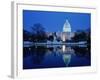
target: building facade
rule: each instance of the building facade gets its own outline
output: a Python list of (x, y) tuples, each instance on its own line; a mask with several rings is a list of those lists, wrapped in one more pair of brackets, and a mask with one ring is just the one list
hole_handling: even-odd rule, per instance
[(71, 40), (71, 36), (72, 38), (71, 33), (72, 35), (71, 30), (71, 26), (68, 20), (66, 18), (65, 24), (64, 22), (63, 30), (61, 35), (62, 41)]

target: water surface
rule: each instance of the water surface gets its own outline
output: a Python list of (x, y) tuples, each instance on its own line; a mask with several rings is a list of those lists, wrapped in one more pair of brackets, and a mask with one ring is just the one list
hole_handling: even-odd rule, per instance
[(31, 69), (46, 68), (51, 68), (66, 67), (77, 67), (86, 66), (90, 66), (91, 64), (91, 58), (90, 51), (89, 47), (88, 47), (85, 45), (72, 46), (62, 45), (41, 45), (39, 46), (34, 46), (28, 47), (30, 46), (26, 47), (24, 45), (23, 52), (23, 69)]

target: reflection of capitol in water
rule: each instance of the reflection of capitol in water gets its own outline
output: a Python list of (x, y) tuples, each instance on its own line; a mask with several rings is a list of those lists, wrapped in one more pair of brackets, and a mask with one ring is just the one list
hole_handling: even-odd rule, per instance
[[(58, 46), (52, 47), (52, 50), (49, 50), (48, 53), (51, 54), (52, 54), (53, 51), (56, 55), (57, 56), (62, 55), (62, 59), (65, 65), (68, 66), (68, 64), (69, 64), (71, 60), (71, 56), (76, 54), (74, 54), (74, 50), (70, 47), (66, 47), (66, 45), (61, 45), (63, 46)], [(48, 55), (48, 54), (47, 53), (47, 55)]]
[(67, 53), (65, 52), (70, 53), (74, 53), (74, 50), (70, 47), (66, 47), (66, 45), (62, 45), (62, 49), (63, 53)]
[[(64, 54), (73, 54), (74, 52), (74, 50), (70, 47), (66, 47), (66, 45), (60, 45), (56, 46), (51, 46), (53, 47), (49, 46), (45, 46), (49, 49), (51, 49), (48, 51), (53, 52), (52, 51), (59, 53)], [(51, 51), (50, 51), (50, 50), (51, 50)]]
[(63, 54), (63, 60), (66, 66), (68, 66), (69, 62), (70, 64), (71, 58), (71, 54)]
[(74, 52), (74, 50), (70, 47), (66, 47), (66, 45), (63, 45), (62, 48), (63, 53), (62, 57), (64, 62), (66, 65), (67, 67), (68, 65), (69, 64), (71, 60), (71, 56)]

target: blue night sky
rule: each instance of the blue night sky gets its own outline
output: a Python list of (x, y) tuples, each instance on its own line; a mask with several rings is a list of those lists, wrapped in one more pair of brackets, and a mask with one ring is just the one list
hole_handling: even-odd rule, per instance
[(73, 31), (80, 30), (84, 30), (89, 28), (90, 26), (91, 28), (91, 14), (89, 13), (77, 13), (73, 12), (75, 13), (67, 12), (58, 12), (44, 11), (39, 11), (27, 10), (23, 10), (23, 25), (24, 29), (30, 31), (32, 26), (37, 23), (38, 23), (42, 24), (46, 31), (49, 32), (58, 32), (62, 31), (64, 23), (65, 23), (65, 22), (67, 18), (71, 26), (72, 30)]

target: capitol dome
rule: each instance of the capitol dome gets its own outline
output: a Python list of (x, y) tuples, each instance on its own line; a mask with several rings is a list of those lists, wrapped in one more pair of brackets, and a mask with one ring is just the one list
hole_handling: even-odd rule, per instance
[(71, 32), (71, 26), (68, 20), (66, 18), (66, 20), (63, 27), (63, 32)]

